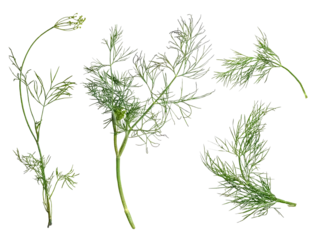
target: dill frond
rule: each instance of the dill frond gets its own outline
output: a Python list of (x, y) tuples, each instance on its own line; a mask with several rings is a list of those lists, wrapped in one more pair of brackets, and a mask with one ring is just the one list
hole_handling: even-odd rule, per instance
[(279, 210), (274, 205), (278, 202), (288, 204), (288, 206), (295, 207), (295, 203), (285, 201), (276, 197), (271, 191), (271, 178), (265, 173), (259, 171), (259, 165), (265, 158), (269, 151), (265, 144), (268, 142), (260, 138), (265, 126), (262, 122), (263, 117), (268, 113), (276, 109), (262, 103), (256, 102), (249, 117), (242, 116), (237, 123), (236, 127), (230, 128), (233, 141), (222, 140), (216, 137), (215, 141), (215, 145), (219, 147), (219, 151), (230, 153), (238, 159), (238, 164), (233, 163), (229, 164), (221, 159), (219, 156), (212, 158), (208, 150), (204, 149), (204, 153), (201, 157), (204, 164), (215, 176), (222, 178), (217, 189), (224, 189), (224, 193), (219, 194), (228, 198), (226, 204), (230, 203), (234, 205), (233, 209), (239, 207), (243, 216), (242, 221), (251, 216), (254, 218), (266, 215), (271, 208), (275, 210), (280, 214)]
[(255, 55), (254, 57), (247, 56), (233, 50), (235, 57), (228, 59), (218, 59), (223, 62), (222, 66), (225, 66), (228, 70), (225, 72), (215, 72), (214, 78), (218, 78), (218, 82), (223, 82), (224, 86), (232, 85), (232, 88), (236, 86), (246, 87), (249, 82), (250, 78), (254, 77), (256, 78), (255, 83), (262, 81), (266, 82), (268, 78), (270, 71), (274, 68), (282, 67), (290, 73), (297, 81), (300, 85), (306, 99), (307, 95), (301, 83), (295, 75), (281, 63), (280, 59), (276, 53), (269, 47), (267, 37), (260, 29), (261, 37), (256, 36), (257, 43), (255, 44), (256, 48)]

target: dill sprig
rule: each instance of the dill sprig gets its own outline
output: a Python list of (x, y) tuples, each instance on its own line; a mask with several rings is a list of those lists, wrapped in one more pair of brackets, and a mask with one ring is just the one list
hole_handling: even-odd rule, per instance
[[(54, 104), (60, 100), (71, 99), (73, 90), (76, 85), (71, 76), (67, 77), (62, 80), (57, 79), (61, 67), (57, 67), (55, 70), (50, 69), (48, 73), (49, 79), (48, 84), (41, 76), (39, 72), (33, 71), (25, 71), (25, 65), (28, 57), (36, 43), (45, 35), (53, 29), (64, 32), (72, 32), (80, 30), (87, 21), (87, 17), (79, 13), (75, 13), (70, 16), (61, 17), (54, 23), (43, 31), (31, 42), (26, 51), (20, 63), (13, 50), (9, 48), (8, 55), (10, 64), (9, 67), (13, 73), (13, 80), (17, 82), (18, 86), (19, 101), (24, 121), (36, 145), (37, 151), (22, 153), (19, 148), (15, 148), (12, 152), (16, 158), (23, 166), (26, 172), (31, 172), (33, 177), (40, 186), (40, 197), (43, 205), (48, 215), (48, 224), (52, 225), (54, 217), (54, 205), (53, 198), (56, 193), (57, 187), (66, 188), (72, 191), (77, 187), (77, 183), (76, 179), (80, 174), (75, 171), (75, 166), (71, 165), (68, 171), (65, 172), (56, 167), (49, 176), (47, 173), (50, 156), (44, 156), (40, 143), (40, 138), (41, 128), (44, 121), (44, 117), (49, 105)], [(32, 100), (39, 104), (41, 109), (40, 117), (37, 119), (32, 109)], [(31, 117), (31, 122), (28, 117), (27, 112), (28, 110)]]
[(296, 207), (295, 203), (285, 201), (276, 197), (271, 191), (271, 178), (265, 173), (259, 172), (258, 166), (265, 158), (269, 151), (269, 148), (266, 148), (267, 141), (261, 140), (260, 136), (264, 129), (266, 124), (262, 124), (262, 119), (267, 113), (276, 109), (269, 106), (271, 105), (264, 106), (264, 104), (256, 102), (248, 119), (245, 115), (240, 118), (236, 126), (230, 130), (233, 140), (230, 142), (226, 140), (222, 140), (216, 137), (215, 141), (215, 145), (219, 147), (220, 151), (229, 153), (235, 155), (239, 161), (237, 167), (234, 162), (231, 165), (224, 161), (218, 156), (212, 159), (208, 150), (204, 150), (204, 154), (202, 156), (202, 160), (205, 166), (213, 173), (217, 176), (223, 179), (220, 184), (216, 189), (224, 189), (222, 196), (228, 197), (227, 204), (231, 203), (235, 205), (234, 209), (239, 207), (243, 216), (242, 222), (250, 216), (259, 217), (267, 214), (269, 209), (273, 208), (282, 216), (278, 209), (274, 205), (278, 202), (288, 204), (289, 207)]
[(225, 72), (216, 72), (214, 77), (218, 79), (218, 82), (223, 82), (224, 86), (232, 85), (232, 88), (238, 85), (242, 87), (246, 87), (248, 83), (250, 78), (257, 77), (255, 83), (258, 83), (263, 80), (266, 82), (268, 78), (270, 71), (274, 68), (282, 67), (290, 73), (296, 80), (300, 85), (306, 99), (307, 95), (301, 83), (295, 75), (291, 71), (281, 64), (280, 58), (277, 55), (268, 45), (268, 41), (266, 35), (259, 29), (261, 33), (262, 37), (256, 36), (257, 42), (255, 45), (257, 49), (254, 57), (250, 57), (233, 50), (236, 57), (229, 59), (218, 59), (223, 62), (222, 66), (225, 66), (228, 70)]
[[(143, 54), (129, 48), (124, 48), (121, 40), (123, 31), (116, 26), (110, 30), (110, 36), (108, 40), (104, 39), (103, 44), (107, 46), (109, 53), (109, 63), (103, 63), (98, 60), (93, 61), (90, 67), (85, 67), (86, 72), (92, 75), (84, 85), (88, 90), (88, 94), (93, 97), (98, 108), (103, 110), (108, 117), (105, 121), (105, 127), (112, 123), (113, 129), (114, 147), (116, 158), (118, 188), (126, 216), (133, 230), (135, 226), (125, 200), (120, 177), (120, 159), (129, 138), (136, 138), (140, 139), (148, 152), (148, 145), (155, 147), (159, 146), (158, 140), (166, 135), (161, 132), (162, 128), (168, 120), (183, 119), (187, 122), (191, 115), (194, 107), (190, 102), (208, 96), (211, 92), (201, 95), (197, 95), (197, 85), (195, 91), (184, 94), (182, 82), (179, 96), (173, 94), (171, 86), (174, 81), (179, 78), (199, 79), (209, 71), (204, 67), (212, 57), (208, 57), (211, 47), (205, 39), (203, 26), (199, 20), (195, 22), (190, 14), (188, 21), (180, 19), (178, 29), (169, 33), (171, 38), (168, 49), (176, 53), (174, 59), (169, 59), (166, 53), (158, 53), (150, 60), (146, 60)], [(121, 73), (113, 69), (114, 64), (128, 60), (131, 56), (134, 67), (134, 73), (129, 70)], [(135, 89), (145, 86), (149, 94), (147, 98), (135, 94)], [(117, 139), (121, 132), (125, 134), (121, 145), (119, 148)], [(142, 86), (133, 82), (137, 79), (142, 82)], [(161, 89), (155, 86), (163, 84)]]

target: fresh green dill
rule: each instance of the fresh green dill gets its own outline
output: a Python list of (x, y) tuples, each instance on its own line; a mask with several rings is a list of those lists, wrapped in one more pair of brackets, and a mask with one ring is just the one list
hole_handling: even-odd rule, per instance
[(216, 137), (215, 145), (219, 147), (220, 151), (229, 153), (235, 155), (238, 160), (238, 167), (233, 163), (231, 165), (224, 161), (222, 161), (220, 157), (212, 158), (208, 150), (204, 150), (204, 154), (202, 156), (202, 160), (205, 166), (213, 173), (217, 176), (223, 179), (217, 189), (225, 189), (221, 195), (229, 198), (226, 204), (231, 203), (235, 205), (234, 209), (239, 207), (243, 216), (242, 221), (250, 216), (259, 217), (267, 214), (269, 209), (273, 207), (281, 216), (281, 214), (274, 205), (278, 202), (287, 204), (291, 207), (296, 207), (295, 203), (282, 200), (276, 197), (271, 191), (271, 180), (266, 173), (258, 172), (258, 166), (265, 158), (269, 151), (269, 148), (266, 148), (267, 141), (259, 139), (264, 129), (266, 124), (262, 124), (262, 119), (267, 113), (276, 110), (269, 105), (265, 106), (261, 103), (255, 103), (252, 111), (248, 118), (242, 115), (236, 126), (230, 130), (233, 140), (230, 142), (226, 140), (222, 140)]
[[(137, 49), (129, 49), (124, 46), (123, 33), (119, 24), (115, 24), (107, 39), (104, 43), (108, 53), (108, 63), (96, 59), (90, 64), (84, 66), (85, 78), (82, 84), (93, 103), (105, 117), (104, 126), (113, 128), (112, 141), (115, 160), (115, 172), (117, 186), (122, 208), (129, 225), (133, 229), (137, 228), (126, 199), (121, 172), (121, 160), (131, 138), (138, 138), (147, 151), (149, 145), (159, 143), (163, 128), (170, 122), (180, 119), (187, 125), (191, 119), (193, 108), (192, 102), (211, 95), (213, 91), (201, 94), (194, 92), (185, 95), (184, 80), (196, 80), (207, 74), (209, 69), (209, 51), (208, 43), (200, 28), (200, 22), (190, 16), (187, 22), (179, 21), (176, 33), (170, 35), (172, 46), (177, 53), (173, 60), (161, 53), (150, 58), (138, 53)], [(297, 207), (297, 203), (277, 197), (273, 192), (271, 177), (266, 173), (261, 171), (260, 165), (270, 152), (266, 147), (267, 142), (262, 135), (266, 127), (263, 119), (278, 108), (272, 106), (254, 103), (249, 114), (241, 114), (233, 133), (231, 142), (219, 138), (216, 140), (221, 150), (235, 157), (236, 161), (229, 163), (218, 157), (213, 158), (205, 146), (202, 152), (203, 165), (220, 180), (215, 189), (221, 190), (234, 209), (238, 209), (242, 220), (266, 216), (270, 210), (277, 210), (276, 206), (281, 203), (291, 207)], [(76, 177), (80, 175), (72, 164), (66, 173), (56, 167), (48, 176), (47, 172), (50, 156), (44, 156), (40, 146), (40, 132), (48, 106), (60, 100), (71, 98), (75, 83), (70, 76), (58, 82), (57, 78), (60, 68), (48, 70), (49, 81), (48, 85), (37, 71), (25, 71), (24, 67), (34, 45), (45, 35), (53, 29), (61, 31), (79, 31), (88, 19), (84, 15), (76, 13), (71, 16), (61, 17), (52, 25), (43, 31), (31, 42), (20, 64), (13, 51), (9, 50), (9, 57), (14, 78), (18, 85), (19, 100), (24, 120), (37, 148), (35, 152), (23, 153), (17, 148), (13, 150), (13, 154), (24, 167), (26, 172), (31, 172), (40, 187), (41, 201), (48, 214), (48, 222), (53, 223), (53, 198), (58, 187), (74, 190), (77, 185)], [(222, 63), (224, 70), (215, 72), (213, 79), (229, 88), (245, 87), (252, 77), (257, 84), (263, 82), (274, 69), (281, 68), (289, 73), (296, 81), (306, 99), (308, 95), (301, 80), (288, 68), (284, 65), (279, 57), (268, 44), (268, 40), (260, 29), (255, 46), (255, 54), (251, 56), (233, 50), (233, 57), (216, 60)], [(116, 64), (135, 58), (133, 67), (127, 71), (118, 69)], [(143, 85), (148, 91), (148, 99), (136, 96), (136, 90)], [(41, 113), (38, 120), (32, 110), (32, 100), (40, 105)], [(172, 91), (172, 87), (177, 81), (180, 88), (179, 95)], [(156, 85), (158, 81), (162, 82), (160, 90)], [(31, 117), (31, 122), (27, 115), (27, 108)]]
[[(76, 83), (68, 81), (71, 77), (71, 76), (58, 83), (55, 82), (59, 67), (53, 76), (50, 70), (50, 86), (48, 90), (46, 90), (45, 85), (41, 77), (35, 72), (36, 80), (28, 81), (27, 76), (30, 70), (24, 73), (23, 72), (24, 65), (29, 52), (37, 40), (43, 35), (53, 29), (57, 29), (65, 31), (72, 31), (80, 28), (85, 20), (81, 15), (78, 19), (76, 13), (75, 15), (63, 18), (57, 21), (54, 26), (51, 27), (36, 38), (29, 48), (20, 67), (11, 49), (10, 48), (11, 54), (9, 58), (11, 62), (19, 73), (15, 73), (10, 69), (15, 78), (13, 79), (19, 81), (19, 89), (20, 101), (24, 117), (31, 134), (37, 146), (38, 153), (39, 157), (35, 156), (35, 152), (25, 155), (21, 155), (18, 149), (14, 152), (20, 162), (24, 164), (26, 168), (25, 172), (34, 171), (35, 175), (35, 180), (42, 185), (42, 189), (43, 205), (48, 215), (48, 227), (52, 225), (52, 196), (57, 186), (58, 182), (62, 182), (62, 187), (66, 184), (71, 189), (75, 186), (76, 182), (72, 179), (78, 175), (74, 173), (73, 166), (68, 173), (64, 174), (57, 169), (48, 177), (46, 177), (45, 169), (50, 160), (50, 156), (46, 157), (42, 154), (40, 144), (40, 132), (43, 121), (44, 111), (47, 106), (56, 101), (72, 97), (70, 92)], [(35, 115), (32, 109), (31, 101), (32, 99), (41, 106), (41, 114), (38, 119)], [(27, 100), (27, 109), (22, 94), (22, 83), (25, 87)], [(30, 112), (32, 120), (28, 120), (26, 115), (26, 109)], [(54, 175), (56, 176), (56, 182), (53, 189), (51, 188)], [(34, 122), (31, 125), (30, 121)]]
[(256, 36), (257, 42), (255, 45), (257, 49), (255, 52), (255, 57), (250, 57), (242, 54), (234, 50), (236, 57), (229, 59), (218, 59), (224, 62), (222, 66), (228, 67), (226, 72), (215, 72), (215, 76), (218, 80), (218, 82), (222, 81), (227, 87), (230, 83), (234, 87), (237, 85), (244, 87), (246, 87), (248, 83), (250, 78), (254, 76), (258, 77), (255, 83), (258, 83), (262, 80), (267, 81), (270, 71), (274, 68), (282, 67), (290, 73), (296, 80), (300, 85), (306, 99), (307, 95), (301, 83), (295, 75), (291, 71), (281, 64), (280, 58), (277, 55), (268, 45), (268, 41), (266, 35), (260, 30), (262, 37)]
[[(176, 96), (170, 90), (171, 85), (176, 79), (181, 78), (198, 79), (204, 76), (210, 70), (204, 68), (205, 66), (212, 57), (208, 57), (211, 47), (205, 39), (205, 30), (199, 19), (196, 23), (190, 15), (188, 21), (181, 19), (178, 21), (180, 26), (177, 30), (170, 32), (171, 41), (169, 43), (168, 49), (177, 54), (173, 60), (169, 59), (167, 55), (160, 53), (154, 56), (152, 60), (146, 60), (144, 55), (128, 48), (123, 48), (121, 40), (123, 30), (118, 27), (111, 28), (109, 40), (103, 40), (103, 44), (107, 46), (109, 53), (109, 59), (107, 64), (104, 64), (98, 60), (95, 60), (90, 67), (85, 67), (86, 72), (90, 74), (92, 78), (87, 78), (88, 82), (84, 84), (88, 90), (88, 94), (93, 97), (98, 108), (103, 110), (108, 116), (105, 122), (105, 127), (112, 123), (113, 130), (114, 146), (116, 157), (118, 188), (126, 216), (133, 230), (135, 226), (125, 200), (121, 183), (120, 172), (120, 159), (129, 138), (139, 138), (146, 147), (146, 152), (148, 145), (156, 147), (160, 144), (156, 141), (165, 135), (160, 131), (167, 121), (183, 118), (186, 121), (191, 116), (192, 110), (195, 106), (191, 105), (190, 101), (206, 97), (212, 93), (212, 92), (201, 95), (197, 95), (197, 85), (195, 91), (185, 94), (183, 92), (183, 82), (181, 86), (180, 95)], [(114, 70), (114, 64), (128, 60), (133, 55), (134, 74), (129, 71), (121, 73)], [(134, 92), (138, 87), (146, 86), (149, 97), (146, 99), (139, 98)], [(122, 132), (124, 136), (121, 146), (119, 148), (117, 139)], [(142, 82), (142, 85), (134, 84), (135, 78)], [(164, 87), (160, 90), (156, 85), (157, 82)], [(161, 78), (163, 81), (156, 81)]]

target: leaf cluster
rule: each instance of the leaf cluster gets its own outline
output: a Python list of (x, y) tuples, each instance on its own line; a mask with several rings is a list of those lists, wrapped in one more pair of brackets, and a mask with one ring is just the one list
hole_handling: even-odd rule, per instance
[(272, 108), (268, 105), (264, 106), (264, 104), (256, 102), (250, 115), (246, 118), (246, 116), (241, 116), (236, 126), (230, 129), (233, 141), (222, 140), (216, 137), (215, 144), (222, 152), (226, 152), (234, 155), (238, 160), (238, 164), (233, 163), (229, 164), (223, 160), (218, 156), (214, 158), (211, 157), (209, 151), (204, 150), (204, 154), (202, 160), (205, 166), (213, 173), (217, 176), (223, 179), (220, 183), (219, 189), (225, 189), (221, 195), (228, 197), (227, 203), (231, 203), (235, 205), (234, 209), (239, 207), (243, 216), (242, 221), (250, 216), (259, 217), (267, 214), (269, 209), (272, 208), (279, 212), (273, 205), (277, 202), (277, 199), (271, 191), (271, 180), (266, 173), (259, 172), (258, 166), (265, 158), (269, 150), (266, 146), (266, 141), (260, 138), (265, 126), (262, 122), (263, 117), (269, 112), (277, 108)]
[(20, 155), (18, 148), (15, 152), (14, 150), (14, 152), (17, 157), (18, 161), (20, 161), (26, 168), (27, 169), (23, 172), (25, 173), (34, 171), (35, 173), (35, 180), (36, 180), (38, 184), (44, 185), (44, 181), (42, 173), (42, 166), (45, 168), (51, 159), (49, 155), (46, 159), (43, 155), (43, 164), (40, 159), (37, 158), (33, 155), (36, 153), (30, 153), (27, 155)]
[[(54, 172), (45, 180), (43, 172), (49, 162), (50, 162), (51, 158), (49, 155), (46, 159), (44, 155), (42, 157), (43, 161), (35, 157), (35, 153), (30, 153), (27, 155), (20, 155), (18, 148), (14, 153), (17, 157), (18, 161), (20, 161), (26, 168), (25, 173), (34, 171), (35, 175), (35, 179), (37, 183), (43, 185), (43, 191), (49, 193), (49, 199), (50, 201), (52, 196), (58, 183), (58, 182), (62, 181), (62, 188), (66, 184), (71, 190), (77, 183), (73, 179), (80, 174), (74, 174), (73, 166), (68, 173), (64, 174), (58, 171), (57, 167), (55, 172), (56, 178), (55, 188), (51, 191), (52, 181), (54, 176)], [(47, 199), (43, 197), (44, 201), (44, 205), (47, 212)]]
[(216, 141), (219, 145), (222, 152), (225, 152), (235, 157), (237, 160), (239, 167), (248, 168), (252, 167), (256, 168), (263, 162), (269, 153), (270, 149), (267, 146), (267, 139), (264, 138), (263, 135), (267, 127), (267, 125), (264, 120), (271, 112), (277, 111), (280, 107), (270, 105), (270, 104), (257, 103), (254, 101), (249, 112), (250, 113), (241, 113), (232, 131), (232, 140), (229, 142), (222, 138), (217, 138)]
[(255, 55), (254, 57), (247, 56), (233, 50), (235, 57), (228, 59), (218, 59), (223, 62), (222, 66), (225, 66), (228, 70), (225, 72), (216, 72), (214, 77), (218, 79), (218, 82), (223, 82), (224, 86), (232, 85), (232, 88), (238, 85), (242, 87), (246, 87), (248, 83), (250, 78), (257, 77), (255, 83), (259, 83), (262, 79), (266, 82), (270, 72), (274, 68), (281, 67), (281, 63), (280, 59), (272, 49), (268, 45), (268, 41), (266, 35), (259, 29), (261, 33), (261, 37), (256, 36), (257, 43), (255, 44), (256, 48)]
[(73, 90), (77, 82), (72, 81), (72, 76), (68, 76), (62, 80), (57, 80), (58, 75), (60, 71), (59, 65), (56, 69), (49, 69), (48, 74), (49, 80), (47, 85), (45, 81), (38, 72), (34, 71), (27, 71), (23, 73), (20, 72), (20, 65), (17, 58), (12, 50), (9, 47), (9, 53), (10, 67), (13, 72), (13, 76), (15, 81), (20, 81), (20, 77), (24, 85), (26, 93), (31, 96), (33, 100), (41, 106), (46, 107), (57, 102), (61, 100), (67, 100), (71, 99)]
[(51, 174), (47, 177), (47, 181), (52, 188), (56, 190), (57, 187), (61, 187), (59, 188), (64, 189), (66, 188), (71, 191), (74, 191), (77, 186), (78, 186), (78, 182), (76, 180), (77, 177), (81, 175), (80, 174), (76, 172), (75, 166), (76, 165), (72, 164), (68, 167), (70, 168), (65, 172), (57, 167), (55, 167)]
[[(126, 132), (131, 138), (138, 137), (143, 141), (143, 145), (147, 145), (158, 146), (159, 144), (153, 140), (165, 135), (161, 131), (164, 124), (170, 120), (181, 119), (185, 120), (191, 116), (193, 106), (190, 101), (202, 98), (211, 94), (212, 92), (201, 95), (197, 95), (198, 88), (196, 84), (196, 90), (190, 93), (184, 93), (182, 81), (179, 97), (174, 95), (170, 87), (175, 79), (183, 77), (193, 79), (198, 79), (205, 75), (209, 69), (204, 69), (205, 66), (212, 57), (208, 57), (211, 47), (205, 39), (204, 35), (205, 31), (199, 20), (195, 23), (190, 15), (188, 21), (182, 19), (178, 20), (180, 28), (170, 33), (171, 40), (169, 43), (168, 49), (175, 52), (176, 57), (170, 60), (166, 54), (157, 53), (151, 60), (146, 60), (145, 55), (129, 48), (124, 48), (121, 40), (123, 31), (116, 26), (110, 30), (110, 38), (102, 42), (107, 46), (109, 51), (109, 63), (103, 63), (98, 60), (94, 60), (90, 67), (85, 67), (85, 71), (92, 75), (84, 85), (88, 90), (88, 94), (94, 98), (96, 105), (104, 110), (103, 114), (111, 114), (105, 122), (105, 127), (115, 119), (115, 123), (117, 127), (116, 133)], [(133, 72), (129, 70), (123, 73), (119, 73), (113, 69), (114, 64), (128, 60), (132, 54)], [(135, 94), (135, 89), (144, 85), (150, 96), (144, 99)], [(143, 85), (135, 84), (137, 78)]]
[(210, 51), (207, 40), (205, 36), (203, 31), (201, 31), (201, 23), (200, 19), (195, 19), (189, 14), (187, 23), (180, 17), (177, 25), (178, 31), (170, 35), (170, 41), (173, 47), (177, 51), (177, 55), (171, 65), (170, 69), (174, 75), (179, 76), (180, 78), (196, 80), (204, 76), (209, 69), (208, 65), (209, 61), (209, 57), (208, 55)]

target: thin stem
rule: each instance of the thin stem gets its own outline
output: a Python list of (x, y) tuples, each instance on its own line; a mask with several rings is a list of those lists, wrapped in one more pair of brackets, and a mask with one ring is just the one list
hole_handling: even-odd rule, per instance
[(112, 98), (112, 105), (114, 105), (114, 85), (113, 74), (114, 76), (113, 68), (111, 68), (112, 72), (111, 76), (112, 74), (111, 78), (112, 82), (112, 87), (111, 85), (112, 91), (111, 89), (112, 93), (111, 96), (112, 94), (111, 100)]
[(53, 225), (54, 221), (54, 205), (52, 197), (49, 196), (49, 194), (47, 194), (48, 210), (48, 221), (49, 225)]
[(280, 67), (281, 68), (285, 71), (289, 73), (287, 74), (290, 74), (292, 78), (296, 81), (296, 83), (301, 89), (303, 95), (305, 100), (309, 99), (309, 95), (304, 87), (304, 84), (298, 76), (289, 68), (282, 64)]
[[(42, 110), (41, 119), (39, 123), (39, 126), (34, 127), (39, 129), (35, 131), (31, 126), (30, 122), (27, 115), (23, 93), (23, 84), (24, 86), (22, 79), (24, 72), (25, 65), (27, 61), (27, 59), (32, 49), (39, 40), (45, 35), (53, 29), (55, 28), (51, 26), (50, 27), (41, 32), (31, 43), (28, 47), (26, 52), (22, 60), (19, 71), (19, 75), (18, 88), (20, 105), (23, 117), (29, 131), (36, 144), (38, 154), (42, 169), (41, 179), (40, 180), (41, 186), (45, 193), (47, 199), (49, 196), (46, 178), (46, 170), (44, 165), (44, 161), (42, 151), (40, 145), (40, 131), (41, 127), (40, 126), (43, 120), (44, 114), (45, 109)], [(30, 102), (29, 95), (27, 95), (27, 102), (29, 110), (30, 110), (31, 103)], [(34, 121), (33, 115), (32, 112), (31, 115)], [(48, 204), (52, 203), (49, 200)], [(52, 213), (47, 213), (50, 214)]]
[[(115, 157), (115, 168), (116, 184), (121, 202), (122, 207), (123, 209), (124, 215), (131, 229), (135, 230), (136, 228), (135, 222), (131, 212), (128, 206), (125, 194), (124, 187), (122, 179), (122, 156), (121, 154), (127, 144), (126, 143), (128, 140), (128, 135), (125, 135), (125, 139), (121, 149), (119, 148), (118, 135), (114, 134), (112, 138), (113, 145)], [(118, 128), (117, 126), (113, 124), (113, 131), (118, 132)]]
[[(32, 49), (39, 40), (45, 35), (53, 29), (52, 25), (51, 27), (50, 27), (46, 29), (37, 36), (31, 43), (28, 47), (26, 52), (22, 60), (19, 71), (20, 72), (19, 77), (19, 81), (18, 88), (20, 104), (23, 117), (29, 131), (37, 146), (39, 144), (38, 141), (37, 137), (35, 134), (34, 130), (32, 128), (27, 115), (26, 110), (23, 93), (23, 85), (22, 78), (24, 71), (25, 65), (27, 61), (27, 59)], [(40, 152), (39, 156), (43, 155)]]
[(129, 132), (127, 130), (125, 133), (125, 137), (124, 138), (121, 146), (119, 150), (119, 156), (121, 156), (124, 150), (129, 136)]
[(283, 199), (278, 199), (277, 197), (276, 202), (278, 202), (288, 204), (289, 207), (296, 207), (297, 204), (295, 203), (290, 202), (282, 200)]
[(34, 125), (34, 130), (36, 131), (35, 133), (37, 136), (37, 124), (36, 117), (32, 110), (32, 106), (30, 96), (28, 89), (26, 91), (27, 103), (29, 112), (31, 116), (32, 121)]

